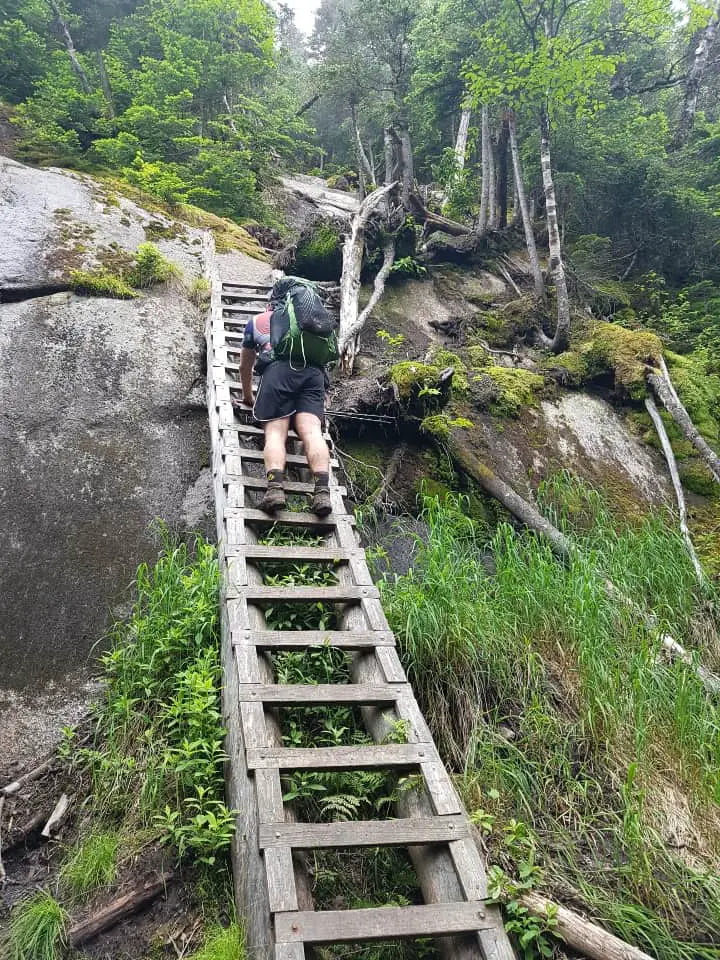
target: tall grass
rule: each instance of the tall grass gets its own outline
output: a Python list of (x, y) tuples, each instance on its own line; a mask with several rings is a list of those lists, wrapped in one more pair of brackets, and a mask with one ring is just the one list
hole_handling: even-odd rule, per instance
[[(716, 591), (699, 592), (682, 542), (664, 516), (651, 516), (635, 527), (618, 526), (597, 494), (564, 477), (542, 490), (543, 505), (573, 541), (571, 560), (560, 563), (542, 541), (502, 524), (490, 537), (464, 516), (461, 506), (429, 500), (424, 511), (430, 535), (409, 575), (383, 584), (383, 598), (411, 679), (445, 757), (463, 774), (467, 803), (482, 813), (495, 858), (510, 870), (514, 867), (501, 841), (502, 826), (516, 818), (529, 824), (549, 889), (584, 903), (623, 935), (664, 959), (720, 955), (720, 886), (714, 874), (720, 855), (719, 788), (720, 713), (689, 666), (664, 662), (657, 633), (648, 627), (646, 613), (690, 649), (704, 656), (716, 639)], [(637, 608), (621, 605), (607, 592), (608, 578)], [(697, 650), (698, 638), (705, 638), (706, 650)]]
[(65, 933), (68, 917), (66, 912), (58, 902), (48, 893), (42, 891), (15, 907), (11, 916), (9, 930), (9, 960), (59, 960), (63, 954), (66, 941)]

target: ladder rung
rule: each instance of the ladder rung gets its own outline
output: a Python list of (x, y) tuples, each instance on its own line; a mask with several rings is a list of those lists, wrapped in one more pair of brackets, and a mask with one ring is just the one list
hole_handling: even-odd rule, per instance
[[(225, 512), (226, 519), (243, 519), (247, 521), (271, 525), (277, 523), (286, 525), (321, 528), (333, 528), (337, 526), (338, 514), (333, 514), (324, 518), (320, 518), (311, 513), (288, 511), (278, 511), (272, 515), (267, 514), (262, 511), (248, 508), (243, 509), (233, 508), (228, 508)], [(354, 518), (341, 514), (342, 519), (350, 524), (355, 524)]]
[[(222, 429), (233, 430), (249, 436), (264, 436), (264, 428), (252, 424), (239, 421), (228, 425), (224, 425)], [(288, 430), (288, 440), (298, 440), (299, 437), (295, 430)], [(237, 387), (232, 381), (229, 385), (229, 389), (234, 392), (236, 391), (240, 392), (242, 388), (238, 383)]]
[[(253, 461), (262, 461), (264, 458), (263, 449), (243, 448), (235, 449), (227, 448), (223, 451), (225, 455), (230, 455)], [(286, 463), (290, 465), (296, 465), (307, 466), (307, 460), (304, 455), (296, 454), (288, 454), (286, 457)], [(233, 424), (232, 426), (223, 425), (220, 430), (229, 431), (238, 431), (238, 426)], [(330, 465), (333, 468), (338, 466), (337, 460), (331, 458)]]
[(235, 289), (245, 289), (256, 290), (260, 289), (269, 291), (273, 288), (273, 284), (257, 283), (256, 284), (250, 283), (223, 281), (222, 286), (223, 293), (229, 290), (230, 288)]
[(248, 769), (311, 770), (322, 770), (339, 769), (343, 770), (385, 768), (394, 767), (409, 768), (418, 767), (426, 760), (435, 759), (435, 751), (431, 745), (403, 744), (352, 746), (312, 748), (271, 748), (247, 749)]
[(364, 551), (360, 548), (352, 550), (330, 547), (318, 547), (295, 545), (279, 546), (251, 545), (244, 545), (239, 547), (234, 551), (234, 555), (243, 555), (246, 559), (255, 561), (264, 560), (270, 561), (274, 560), (312, 562), (346, 563), (355, 558), (364, 558)]
[(327, 646), (353, 650), (380, 647), (395, 647), (393, 635), (389, 633), (368, 631), (359, 632), (351, 631), (269, 631), (248, 631), (243, 634), (243, 639), (234, 641), (234, 645), (239, 646), (248, 644), (255, 645), (262, 649), (276, 649), (280, 650)]
[[(224, 482), (226, 486), (231, 483), (257, 490), (265, 490), (268, 486), (268, 482), (267, 478), (252, 477), (242, 474), (238, 474), (224, 473)], [(283, 487), (286, 493), (309, 494), (313, 494), (315, 489), (315, 484), (305, 482), (284, 480)], [(336, 491), (342, 496), (346, 496), (348, 492), (346, 488), (331, 483), (331, 488)]]
[(353, 847), (406, 846), (446, 843), (467, 838), (471, 834), (464, 816), (440, 817), (390, 820), (384, 821), (363, 821), (320, 823), (293, 823), (261, 824), (260, 829), (260, 845), (262, 849), (275, 846), (289, 846), (294, 849), (311, 849)]
[(487, 920), (483, 902), (462, 902), (403, 907), (391, 907), (338, 911), (301, 911), (278, 914), (275, 918), (276, 941), (280, 944), (298, 942), (313, 944), (368, 941), (390, 939), (412, 939), (425, 936), (442, 936), (480, 931), (492, 927), (493, 923)]
[(241, 684), (239, 688), (239, 702), (257, 702), (276, 706), (340, 704), (359, 704), (363, 705), (394, 704), (409, 689), (407, 685), (373, 684)]
[(251, 603), (272, 602), (317, 602), (334, 603), (355, 602), (367, 599), (379, 599), (379, 592), (377, 588), (372, 586), (334, 585), (330, 586), (304, 585), (280, 585), (272, 586), (242, 587), (239, 595)]

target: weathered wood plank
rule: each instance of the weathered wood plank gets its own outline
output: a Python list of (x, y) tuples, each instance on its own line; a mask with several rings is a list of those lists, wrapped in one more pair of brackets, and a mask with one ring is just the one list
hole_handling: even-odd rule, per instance
[[(487, 885), (483, 861), (469, 832), (467, 837), (458, 837), (456, 841), (449, 845), (449, 850), (464, 894), (468, 900), (483, 900), (487, 898)], [(261, 837), (263, 828), (261, 826)]]
[[(338, 518), (332, 514), (328, 517), (320, 518), (310, 513), (290, 511), (278, 511), (273, 515), (267, 514), (260, 510), (247, 508), (242, 510), (229, 508), (224, 511), (226, 520), (241, 518), (248, 522), (260, 523), (268, 525), (279, 524), (313, 528), (334, 528), (338, 522)], [(348, 518), (345, 522), (350, 522)]]
[(276, 944), (275, 951), (274, 960), (305, 960), (305, 952), (303, 944), (299, 942), (293, 943), (282, 943)]
[(441, 761), (436, 756), (434, 760), (422, 764), (422, 771), (435, 813), (439, 815), (449, 815), (462, 812), (462, 806), (448, 773)]
[(386, 684), (281, 684), (265, 685), (240, 683), (239, 694), (241, 703), (259, 703), (276, 706), (342, 704), (393, 704), (405, 693), (405, 687)]
[(248, 560), (257, 561), (263, 560), (272, 561), (276, 560), (289, 562), (296, 561), (320, 562), (341, 564), (346, 563), (358, 552), (363, 552), (356, 550), (347, 550), (331, 547), (318, 547), (298, 545), (244, 545), (236, 549)]
[(378, 588), (369, 586), (357, 587), (340, 585), (336, 586), (302, 585), (280, 585), (272, 586), (242, 587), (242, 596), (250, 603), (295, 602), (302, 602), (313, 601), (331, 603), (356, 602), (366, 598), (378, 596)]
[(260, 846), (264, 849), (277, 846), (298, 849), (340, 848), (347, 847), (406, 846), (420, 844), (434, 844), (458, 841), (469, 836), (469, 827), (463, 815), (420, 820), (407, 819), (380, 821), (360, 821), (325, 823), (263, 824), (260, 829)]
[[(228, 452), (243, 459), (254, 461), (263, 461), (264, 458), (262, 449), (258, 449), (243, 447), (230, 449)], [(304, 455), (292, 454), (287, 454), (286, 461), (288, 465), (307, 466), (307, 459)], [(221, 432), (223, 435), (237, 432), (236, 426), (231, 426), (221, 427)], [(338, 460), (331, 458), (330, 465), (333, 469), (338, 467)]]
[(301, 942), (308, 944), (359, 942), (388, 939), (412, 939), (418, 937), (472, 932), (487, 928), (488, 924), (483, 903), (445, 903), (420, 906), (365, 909), (341, 911), (301, 912), (278, 915), (275, 919), (276, 937), (279, 943)]
[(247, 750), (248, 765), (250, 769), (310, 770), (353, 769), (411, 768), (420, 766), (425, 758), (432, 751), (423, 745), (403, 744), (384, 745), (301, 748), (277, 748), (253, 750)]
[(297, 893), (294, 880), (294, 871), (291, 848), (287, 846), (279, 846), (266, 849), (264, 858), (267, 876), (268, 891), (271, 911), (274, 913), (297, 910)]
[(301, 648), (328, 646), (354, 650), (394, 645), (394, 637), (390, 633), (368, 631), (248, 631), (237, 634), (233, 637), (233, 644), (252, 643), (263, 649), (287, 650)]
[[(268, 483), (267, 479), (263, 477), (253, 477), (241, 474), (226, 472), (224, 478), (226, 485), (233, 484), (246, 487), (250, 489), (261, 490), (267, 489)], [(283, 483), (283, 487), (286, 493), (293, 493), (311, 495), (314, 493), (315, 484), (311, 482), (305, 482), (286, 480)], [(335, 487), (343, 496), (347, 495), (347, 491), (345, 487)]]

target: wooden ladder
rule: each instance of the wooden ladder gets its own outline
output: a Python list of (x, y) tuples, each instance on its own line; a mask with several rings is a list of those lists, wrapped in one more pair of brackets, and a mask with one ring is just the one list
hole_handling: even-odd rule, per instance
[[(208, 329), (208, 394), (222, 587), (223, 713), (226, 730), (228, 803), (239, 812), (233, 859), (237, 900), (246, 921), (249, 956), (266, 960), (300, 960), (316, 946), (389, 939), (435, 937), (445, 958), (510, 960), (514, 957), (497, 908), (486, 904), (486, 875), (465, 812), (420, 711), (401, 664), (351, 516), (344, 510), (343, 491), (331, 473), (332, 515), (320, 520), (309, 512), (281, 511), (273, 519), (253, 506), (250, 498), (267, 486), (262, 469), (261, 429), (234, 416), (231, 398), (238, 385), (238, 360), (246, 318), (263, 311), (270, 286), (250, 283), (222, 284), (212, 275), (212, 300)], [(426, 902), (421, 906), (315, 911), (301, 870), (296, 870), (299, 850), (407, 846)], [(324, 823), (295, 823), (282, 798), (281, 775), (287, 771), (326, 771), (371, 768), (420, 772), (426, 789), (408, 791), (396, 820)], [(307, 748), (283, 747), (276, 708), (350, 703), (360, 708), (374, 745)], [(269, 658), (271, 652), (306, 649), (323, 644), (353, 652), (352, 684), (275, 684)], [(267, 630), (263, 610), (268, 604), (310, 601), (342, 605), (341, 630)], [(336, 563), (339, 583), (334, 586), (265, 586), (256, 564), (269, 560)], [(323, 535), (323, 545), (262, 546), (257, 541), (275, 522)], [(291, 431), (289, 464), (299, 468), (307, 464), (296, 436)], [(406, 743), (384, 743), (393, 725), (392, 713), (408, 732)], [(311, 495), (313, 484), (300, 480), (286, 484), (292, 494)]]

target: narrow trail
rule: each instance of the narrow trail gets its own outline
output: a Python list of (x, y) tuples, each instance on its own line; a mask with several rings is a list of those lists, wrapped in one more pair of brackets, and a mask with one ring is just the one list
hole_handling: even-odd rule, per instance
[[(345, 511), (342, 488), (331, 474), (332, 514), (321, 521), (305, 509), (279, 512), (273, 520), (255, 506), (266, 485), (262, 464), (262, 429), (235, 418), (230, 397), (237, 388), (239, 352), (245, 320), (262, 308), (272, 279), (268, 269), (238, 261), (236, 277), (220, 280), (211, 251), (206, 251), (212, 282), (212, 305), (207, 330), (209, 364), (208, 395), (222, 588), (223, 710), (229, 758), (227, 781), (229, 806), (239, 811), (233, 861), (238, 909), (246, 920), (249, 954), (259, 960), (295, 960), (314, 955), (315, 946), (395, 939), (437, 938), (441, 957), (462, 960), (511, 960), (513, 954), (497, 907), (488, 905), (485, 869), (466, 814), (409, 685), (356, 532), (354, 518)], [(425, 903), (416, 906), (345, 910), (316, 910), (299, 851), (369, 847), (407, 847)], [(283, 799), (282, 774), (291, 771), (326, 771), (357, 769), (388, 769), (419, 774), (421, 786), (403, 793), (397, 805), (397, 819), (301, 824)], [(374, 745), (292, 748), (283, 745), (278, 718), (279, 708), (349, 703), (359, 708)], [(325, 645), (353, 653), (350, 684), (276, 684), (270, 656), (284, 650), (304, 650)], [(276, 630), (268, 628), (264, 612), (267, 606), (310, 602), (336, 605), (337, 630)], [(334, 586), (274, 586), (263, 583), (263, 562), (334, 563), (338, 581)], [(306, 498), (313, 492), (301, 446), (292, 431), (289, 442), (290, 492)], [(284, 546), (261, 543), (272, 525), (316, 536), (311, 545), (289, 541)], [(399, 719), (403, 724), (405, 742), (387, 742)]]

